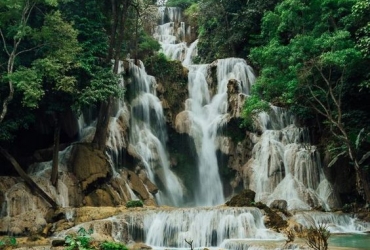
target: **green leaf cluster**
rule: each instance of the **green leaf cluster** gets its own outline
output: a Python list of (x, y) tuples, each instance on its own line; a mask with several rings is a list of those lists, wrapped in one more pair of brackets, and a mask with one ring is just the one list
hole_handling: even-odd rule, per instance
[(199, 1), (197, 0), (169, 0), (166, 2), (166, 6), (171, 7), (179, 7), (183, 9), (184, 10), (191, 6), (193, 4)]
[(128, 250), (128, 249), (124, 244), (116, 242), (110, 242), (106, 241), (108, 242), (103, 242), (100, 246), (101, 249), (104, 250)]
[(17, 241), (15, 237), (5, 237), (1, 239), (0, 240), (0, 249), (7, 249), (7, 247), (15, 248), (17, 245)]
[(143, 203), (141, 200), (131, 200), (127, 202), (126, 205), (127, 208), (139, 207), (143, 207), (144, 204)]
[(66, 250), (86, 250), (95, 249), (91, 247), (90, 244), (92, 240), (91, 235), (94, 232), (91, 230), (85, 230), (87, 229), (81, 227), (78, 231), (77, 234), (78, 235), (67, 235), (65, 238), (65, 243), (67, 246)]

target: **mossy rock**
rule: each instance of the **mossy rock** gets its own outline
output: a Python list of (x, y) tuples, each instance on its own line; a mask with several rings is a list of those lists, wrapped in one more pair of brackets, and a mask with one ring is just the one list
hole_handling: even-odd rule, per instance
[(255, 200), (254, 202), (255, 197), (255, 193), (253, 190), (247, 189), (245, 190), (231, 198), (231, 200), (227, 202), (226, 203), (227, 206), (235, 207), (254, 206)]

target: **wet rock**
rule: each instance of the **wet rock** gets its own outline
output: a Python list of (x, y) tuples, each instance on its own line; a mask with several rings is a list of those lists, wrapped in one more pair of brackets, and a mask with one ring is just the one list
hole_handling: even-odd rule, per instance
[(142, 181), (139, 177), (138, 175), (131, 171), (128, 172), (128, 177), (131, 184), (132, 190), (136, 192), (140, 197), (141, 199), (145, 200), (149, 198), (150, 197), (149, 193), (146, 188)]
[(112, 206), (117, 205), (114, 198), (112, 196), (109, 191), (102, 189), (99, 189), (95, 190), (85, 197), (84, 201), (84, 205), (89, 206)]
[(255, 192), (249, 189), (247, 189), (238, 194), (231, 198), (231, 200), (227, 202), (226, 203), (227, 206), (240, 207), (247, 206), (251, 206), (254, 204)]
[(130, 244), (130, 249), (135, 250), (148, 250), (153, 248), (143, 243), (135, 243), (131, 245)]
[(73, 146), (71, 154), (70, 165), (69, 163), (70, 170), (77, 178), (80, 182), (81, 186), (84, 191), (91, 185), (99, 181), (103, 181), (112, 175), (111, 168), (107, 159), (103, 151), (93, 148), (91, 144), (77, 144)]
[(175, 128), (177, 132), (181, 134), (184, 133), (189, 134), (191, 128), (192, 122), (189, 116), (190, 115), (188, 111), (182, 111), (176, 116), (175, 123)]
[(275, 209), (282, 210), (280, 211), (286, 212), (287, 210), (287, 201), (285, 200), (275, 200), (270, 204), (270, 208)]
[(64, 246), (65, 242), (65, 240), (63, 239), (56, 239), (54, 240), (53, 240), (51, 244), (52, 244), (53, 247)]

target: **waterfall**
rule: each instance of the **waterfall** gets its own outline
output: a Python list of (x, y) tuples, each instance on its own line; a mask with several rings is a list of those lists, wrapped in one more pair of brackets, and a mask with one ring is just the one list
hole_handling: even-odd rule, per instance
[[(195, 248), (202, 247), (220, 246), (225, 240), (234, 239), (283, 239), (282, 235), (265, 228), (263, 221), (263, 216), (259, 209), (255, 208), (225, 208), (221, 207), (217, 209), (197, 208), (189, 208), (165, 210), (146, 210), (145, 213), (139, 212), (131, 212), (114, 219), (119, 221), (123, 218), (128, 224), (128, 236), (133, 241), (144, 240), (146, 244), (156, 247), (167, 247), (186, 248), (188, 246), (185, 240), (192, 241)], [(122, 240), (118, 234), (115, 240)]]
[(213, 96), (207, 82), (207, 72), (210, 65), (193, 65), (189, 66), (189, 98), (186, 102), (186, 109), (189, 113), (189, 117), (191, 121), (190, 134), (194, 139), (199, 159), (198, 165), (199, 183), (198, 190), (195, 197), (197, 205), (217, 205), (224, 202), (223, 189), (218, 170), (218, 164), (216, 154), (216, 139), (218, 134), (218, 130), (224, 126), (228, 121), (229, 116), (227, 112), (228, 107), (227, 92), (227, 85), (230, 79), (234, 79), (238, 82), (240, 90), (246, 95), (249, 91), (250, 85), (254, 80), (252, 70), (243, 59), (232, 58), (218, 60), (217, 65), (217, 91)]
[(335, 233), (355, 233), (368, 232), (370, 229), (370, 223), (358, 220), (357, 218), (348, 214), (338, 213), (331, 213), (319, 212), (298, 212), (294, 215), (294, 219), (304, 227), (306, 228), (315, 227), (322, 225), (326, 226), (330, 232)]
[[(197, 39), (188, 47), (184, 39), (186, 32), (185, 24), (181, 20), (181, 14), (176, 13), (181, 9), (168, 7), (159, 7), (160, 24), (155, 30), (154, 37), (162, 44), (162, 51), (170, 60), (179, 60), (189, 69), (188, 80), (189, 99), (185, 102), (186, 110), (191, 121), (189, 132), (195, 143), (198, 157), (198, 183), (197, 190), (195, 194), (195, 204), (198, 206), (219, 205), (225, 201), (222, 184), (220, 179), (217, 159), (216, 155), (218, 130), (227, 123), (229, 118), (228, 113), (227, 87), (229, 80), (234, 79), (238, 82), (240, 92), (244, 94), (248, 94), (252, 83), (254, 82), (255, 78), (251, 68), (243, 59), (236, 58), (220, 59), (217, 63), (217, 82), (214, 87), (217, 90), (210, 89), (207, 79), (209, 69), (212, 65), (192, 65), (192, 59), (196, 53)], [(170, 21), (165, 23), (166, 17)]]
[[(326, 210), (330, 210), (330, 206), (337, 206), (338, 204), (332, 188), (330, 184), (326, 179), (322, 170), (320, 156), (315, 146), (311, 145), (309, 139), (308, 130), (303, 128), (298, 128), (294, 123), (294, 118), (282, 108), (272, 107), (270, 113), (261, 113), (258, 122), (262, 135), (253, 139), (256, 143), (252, 152), (252, 157), (247, 164), (247, 168), (252, 170), (250, 177), (249, 187), (256, 192), (256, 201), (261, 201), (269, 205), (275, 200), (286, 200), (288, 205), (288, 210), (309, 210), (315, 207), (321, 207)], [(329, 200), (332, 204), (327, 204)]]
[(167, 140), (167, 135), (166, 131), (162, 105), (155, 92), (155, 87), (156, 83), (154, 77), (147, 75), (144, 66), (140, 61), (140, 66), (135, 65), (133, 61), (129, 61), (129, 74), (132, 78), (131, 86), (133, 86), (134, 97), (131, 103), (131, 110), (130, 135), (130, 144), (141, 158), (141, 162), (145, 167), (150, 179), (156, 184), (161, 187), (161, 192), (157, 198), (158, 203), (162, 205), (164, 204), (177, 206), (182, 205), (183, 193), (182, 183), (174, 173), (170, 169), (170, 165), (165, 145)]

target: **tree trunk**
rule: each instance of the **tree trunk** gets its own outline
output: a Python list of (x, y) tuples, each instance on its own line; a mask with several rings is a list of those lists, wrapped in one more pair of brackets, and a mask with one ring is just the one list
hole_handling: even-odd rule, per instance
[(98, 149), (103, 150), (105, 149), (106, 143), (108, 136), (108, 128), (111, 114), (112, 110), (112, 97), (111, 97), (106, 101), (101, 103), (98, 116), (96, 127), (96, 131), (94, 136), (93, 143), (97, 145)]
[(366, 203), (370, 204), (370, 188), (368, 174), (367, 175), (366, 171), (362, 170), (356, 160), (355, 162), (356, 180), (356, 189), (360, 196), (361, 195), (363, 197), (366, 202)]
[(50, 179), (53, 186), (56, 187), (57, 187), (58, 178), (58, 174), (59, 156), (60, 134), (61, 126), (58, 117), (55, 117), (55, 121), (54, 138), (53, 155), (52, 166), (51, 179)]
[(46, 193), (31, 179), (18, 163), (6, 150), (1, 147), (0, 148), (0, 153), (3, 154), (5, 158), (11, 162), (15, 169), (32, 191), (35, 191), (44, 199), (54, 208), (58, 207), (57, 203)]

